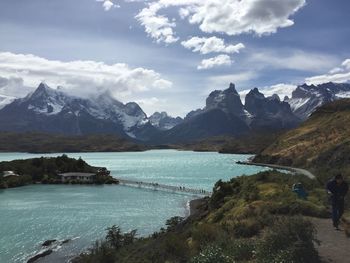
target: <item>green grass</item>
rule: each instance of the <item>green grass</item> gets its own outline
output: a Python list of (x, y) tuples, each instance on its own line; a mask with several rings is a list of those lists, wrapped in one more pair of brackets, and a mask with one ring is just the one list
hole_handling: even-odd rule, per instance
[[(168, 228), (145, 238), (136, 239), (133, 243), (114, 251), (113, 262), (144, 262), (161, 263), (190, 262), (194, 263), (225, 262), (319, 262), (318, 256), (314, 246), (315, 231), (305, 216), (323, 217), (328, 216), (325, 191), (316, 181), (300, 176), (296, 176), (275, 171), (267, 171), (251, 176), (244, 176), (232, 179), (228, 182), (219, 181), (214, 188), (213, 195), (197, 214), (186, 219), (174, 218), (168, 221)], [(301, 200), (291, 191), (292, 185), (297, 182), (301, 182), (309, 194), (308, 200)], [(104, 262), (102, 261), (89, 261), (92, 256), (86, 253), (83, 259), (76, 259), (76, 262)], [(109, 251), (101, 251), (108, 256)], [(295, 261), (296, 257), (301, 260)], [(104, 255), (99, 255), (102, 259)]]

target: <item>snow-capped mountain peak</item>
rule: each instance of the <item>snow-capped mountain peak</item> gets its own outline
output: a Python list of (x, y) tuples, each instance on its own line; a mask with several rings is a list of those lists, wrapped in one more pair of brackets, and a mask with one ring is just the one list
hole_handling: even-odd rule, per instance
[(182, 122), (183, 120), (182, 118), (178, 117), (175, 118), (170, 116), (165, 112), (155, 112), (154, 114), (149, 117), (149, 119), (151, 123), (153, 126), (158, 128), (161, 130), (169, 130), (171, 129)]
[(308, 118), (316, 109), (326, 103), (342, 98), (350, 97), (350, 84), (344, 83), (334, 83), (331, 82), (318, 85), (310, 85), (304, 84), (297, 87), (293, 92), (291, 98), (286, 98), (285, 101), (289, 103), (293, 111), (300, 119), (304, 120)]
[(55, 115), (61, 112), (65, 105), (72, 101), (73, 97), (72, 97), (61, 91), (50, 88), (47, 84), (41, 83), (35, 91), (27, 95), (27, 96), (21, 101), (27, 103), (28, 110), (31, 110), (39, 114)]
[[(113, 97), (111, 93), (107, 91), (101, 94), (88, 98), (84, 98), (72, 96), (60, 90), (54, 89), (42, 82), (35, 91), (27, 95), (25, 98), (16, 100), (12, 103), (8, 104), (5, 108), (8, 113), (14, 112), (23, 116), (23, 118), (29, 118), (32, 120), (24, 120), (24, 122), (43, 121), (48, 118), (54, 118), (64, 126), (60, 130), (69, 130), (70, 128), (63, 125), (71, 125), (74, 129), (74, 133), (84, 133), (84, 129), (88, 134), (90, 130), (100, 130), (106, 133), (123, 133), (128, 135), (134, 138), (138, 138), (138, 133), (143, 134), (140, 136), (146, 136), (146, 133), (141, 131), (145, 128), (150, 129), (147, 125), (150, 125), (147, 117), (139, 105), (133, 102), (124, 104)], [(36, 127), (32, 129), (46, 130), (46, 127)], [(35, 126), (35, 122), (31, 125)]]

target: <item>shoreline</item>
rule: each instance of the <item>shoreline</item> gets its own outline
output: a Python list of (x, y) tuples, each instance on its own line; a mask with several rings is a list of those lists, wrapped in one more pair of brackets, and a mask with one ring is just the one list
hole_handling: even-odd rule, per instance
[(244, 162), (238, 161), (237, 164), (244, 165), (256, 166), (263, 167), (268, 167), (270, 168), (284, 170), (289, 171), (295, 174), (299, 174), (304, 175), (310, 179), (315, 180), (316, 178), (316, 176), (309, 171), (305, 169), (294, 167), (286, 166), (271, 164), (260, 163), (256, 163), (249, 161), (242, 161)]

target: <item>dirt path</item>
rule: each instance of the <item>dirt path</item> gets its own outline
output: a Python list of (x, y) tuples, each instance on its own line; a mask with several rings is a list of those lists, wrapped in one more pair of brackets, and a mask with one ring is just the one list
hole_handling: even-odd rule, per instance
[[(320, 246), (316, 246), (321, 257), (324, 262), (341, 263), (350, 263), (350, 238), (346, 237), (344, 230), (340, 231), (336, 231), (333, 227), (330, 219), (320, 219), (312, 218), (311, 220), (314, 224), (317, 230), (317, 239), (321, 242)], [(340, 228), (343, 229), (343, 227)]]
[(316, 179), (316, 176), (309, 171), (305, 169), (292, 167), (286, 166), (276, 165), (272, 164), (256, 163), (248, 161), (249, 162), (237, 162), (238, 164), (249, 165), (265, 167), (269, 167), (271, 168), (285, 170), (295, 173), (304, 175), (311, 179)]

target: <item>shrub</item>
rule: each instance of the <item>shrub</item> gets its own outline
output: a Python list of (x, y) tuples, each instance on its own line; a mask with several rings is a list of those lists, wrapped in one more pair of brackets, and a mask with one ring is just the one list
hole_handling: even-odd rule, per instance
[(252, 237), (258, 234), (263, 227), (261, 223), (255, 218), (248, 218), (250, 219), (240, 220), (234, 223), (231, 229), (232, 229), (233, 233), (234, 236), (239, 238), (240, 237), (249, 238), (247, 237)]
[(225, 255), (223, 249), (217, 246), (209, 246), (202, 250), (200, 254), (192, 258), (190, 262), (193, 263), (232, 263), (234, 262), (229, 256)]
[(192, 237), (194, 241), (196, 241), (203, 247), (207, 246), (207, 245), (216, 241), (220, 238), (224, 238), (226, 234), (221, 227), (218, 226), (214, 224), (210, 224), (204, 223), (203, 224), (197, 225), (192, 231)]
[(105, 239), (107, 244), (111, 247), (117, 250), (123, 246), (125, 246), (133, 243), (135, 239), (136, 234), (137, 230), (133, 230), (129, 232), (123, 234), (121, 231), (120, 227), (113, 225), (113, 226), (106, 229), (107, 230), (107, 234)]
[(253, 259), (254, 255), (255, 255), (256, 245), (254, 241), (249, 239), (236, 239), (225, 249), (228, 251), (228, 255), (230, 255), (234, 260), (239, 261), (247, 261)]
[(300, 217), (287, 217), (276, 220), (273, 225), (265, 234), (257, 246), (257, 258), (258, 262), (265, 263), (284, 262), (288, 263), (292, 262), (305, 263), (319, 262), (318, 254), (314, 246), (314, 242), (318, 242), (315, 238), (315, 229), (312, 223)]
[(176, 216), (171, 218), (167, 220), (166, 221), (167, 231), (171, 231), (175, 229), (179, 224), (183, 222), (184, 218), (185, 217), (183, 217)]
[(183, 237), (181, 235), (169, 232), (166, 236), (165, 241), (165, 251), (164, 251), (168, 256), (168, 258), (174, 258), (178, 259), (182, 262), (186, 260), (188, 258), (189, 252), (189, 248)]

